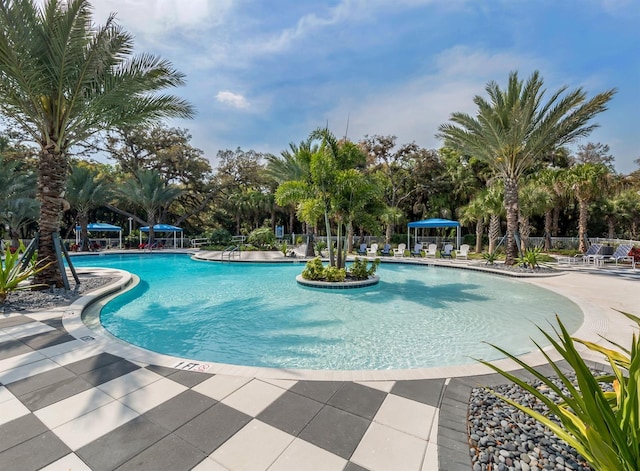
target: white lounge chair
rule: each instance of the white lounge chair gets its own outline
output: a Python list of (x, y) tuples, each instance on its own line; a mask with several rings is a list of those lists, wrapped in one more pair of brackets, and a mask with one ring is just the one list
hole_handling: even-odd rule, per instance
[(374, 243), (375, 244), (371, 244), (371, 247), (367, 249), (367, 256), (373, 256), (373, 257), (377, 256), (378, 250), (378, 244)]
[(437, 245), (435, 244), (429, 244), (426, 252), (425, 253), (425, 258), (429, 258), (431, 257), (436, 258), (437, 252)]
[(599, 254), (602, 249), (602, 244), (597, 244), (593, 243), (584, 254), (578, 254), (574, 256), (564, 257), (558, 257), (557, 259), (559, 264), (562, 263), (571, 265), (580, 262), (585, 263), (589, 261), (589, 257)]
[(628, 255), (632, 247), (633, 246), (626, 244), (621, 244), (613, 253), (612, 255), (597, 255), (593, 256), (593, 261), (596, 266), (603, 266), (605, 262), (610, 261), (615, 261), (616, 266), (619, 261), (630, 261), (635, 269), (635, 262), (634, 257)]
[(406, 248), (406, 244), (399, 244), (397, 249), (394, 249), (394, 256), (397, 257), (404, 257), (404, 253)]
[(462, 244), (459, 249), (456, 253), (456, 259), (463, 259), (468, 260), (468, 254), (470, 247), (468, 244)]

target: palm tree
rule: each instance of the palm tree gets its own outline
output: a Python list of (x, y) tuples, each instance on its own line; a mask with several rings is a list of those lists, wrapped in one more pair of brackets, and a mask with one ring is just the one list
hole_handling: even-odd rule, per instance
[(545, 214), (549, 214), (554, 205), (553, 195), (547, 187), (540, 185), (537, 179), (533, 178), (529, 178), (520, 188), (519, 200), (520, 204), (519, 226), (521, 237), (521, 248), (523, 252), (528, 246), (528, 240), (531, 232), (530, 217)]
[(27, 224), (37, 219), (39, 208), (39, 204), (35, 197), (36, 176), (31, 172), (23, 171), (19, 162), (15, 161), (9, 161), (0, 154), (0, 189), (0, 222), (9, 227), (9, 235), (11, 239), (11, 246), (17, 248), (19, 244), (20, 232)]
[(579, 250), (583, 252), (587, 250), (588, 245), (587, 230), (589, 215), (589, 204), (602, 194), (606, 186), (607, 180), (610, 174), (610, 169), (603, 164), (584, 163), (576, 165), (569, 169), (567, 173), (567, 181), (571, 192), (578, 201), (579, 209)]
[(167, 185), (158, 172), (154, 170), (140, 170), (135, 173), (135, 178), (124, 181), (117, 191), (126, 199), (131, 203), (141, 208), (145, 211), (147, 218), (146, 223), (149, 227), (149, 244), (153, 244), (154, 238), (154, 227), (157, 222), (161, 212), (166, 207), (182, 193), (182, 190), (172, 185)]
[[(39, 226), (41, 244), (38, 253), (39, 259), (52, 258), (54, 254), (52, 242), (53, 234), (59, 231), (64, 204), (69, 148), (98, 133), (116, 127), (148, 123), (166, 117), (192, 117), (194, 110), (190, 104), (172, 95), (158, 94), (162, 90), (182, 84), (184, 76), (175, 70), (169, 62), (149, 54), (132, 57), (133, 37), (115, 24), (115, 15), (110, 15), (103, 26), (95, 26), (88, 0), (48, 0), (42, 5), (30, 0), (0, 2), (0, 111), (19, 129), (31, 137), (40, 146), (38, 196), (41, 203)], [(62, 286), (62, 278), (58, 264), (53, 263), (36, 276), (35, 283)]]
[(526, 82), (519, 80), (517, 72), (510, 73), (507, 87), (503, 91), (493, 80), (486, 85), (489, 101), (477, 95), (473, 100), (479, 109), (476, 118), (461, 112), (453, 113), (450, 118), (451, 123), (440, 125), (438, 137), (443, 138), (446, 145), (466, 155), (474, 156), (487, 162), (504, 183), (504, 203), (507, 220), (507, 250), (505, 264), (514, 264), (517, 251), (515, 236), (518, 229), (519, 202), (518, 195), (519, 181), (545, 153), (589, 134), (597, 125), (587, 123), (596, 115), (606, 109), (606, 105), (614, 94), (615, 90), (603, 92), (588, 100), (585, 92), (581, 88), (565, 93), (568, 87), (562, 87), (543, 104), (545, 91), (539, 74), (536, 70)]
[(98, 171), (84, 166), (74, 165), (72, 169), (67, 184), (67, 189), (66, 198), (69, 202), (72, 208), (76, 210), (78, 219), (81, 229), (81, 250), (88, 250), (89, 240), (87, 227), (89, 223), (89, 217), (90, 211), (100, 206), (105, 202), (109, 200), (111, 192), (111, 186), (105, 179), (101, 177)]
[(483, 201), (486, 196), (486, 189), (485, 191), (478, 193), (467, 205), (460, 208), (459, 213), (460, 223), (464, 225), (469, 224), (474, 224), (476, 237), (475, 252), (479, 254), (482, 252), (482, 242), (485, 224), (488, 216), (486, 209), (483, 204)]

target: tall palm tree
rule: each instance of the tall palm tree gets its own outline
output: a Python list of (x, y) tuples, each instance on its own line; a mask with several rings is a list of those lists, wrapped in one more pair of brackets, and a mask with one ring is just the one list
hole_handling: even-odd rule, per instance
[(17, 248), (19, 244), (20, 232), (25, 225), (37, 219), (39, 208), (39, 202), (34, 198), (35, 194), (36, 177), (32, 172), (23, 170), (19, 162), (15, 161), (9, 161), (0, 154), (0, 200), (0, 222), (9, 227), (9, 235), (11, 239), (11, 246)]
[(567, 181), (571, 192), (578, 202), (579, 208), (579, 219), (578, 223), (579, 235), (579, 250), (585, 252), (588, 246), (587, 230), (589, 215), (589, 205), (597, 198), (602, 195), (607, 185), (607, 181), (610, 174), (610, 169), (603, 164), (584, 163), (573, 166), (567, 173)]
[[(90, 3), (86, 0), (48, 0), (42, 5), (32, 0), (0, 1), (0, 112), (10, 119), (14, 125), (32, 138), (40, 146), (38, 195), (41, 205), (39, 224), (41, 246), (38, 252), (39, 259), (53, 258), (52, 236), (59, 231), (64, 204), (69, 148), (98, 133), (114, 127), (152, 122), (165, 117), (192, 117), (194, 110), (190, 104), (172, 95), (159, 94), (162, 90), (183, 84), (183, 77), (169, 62), (149, 54), (133, 56), (133, 36), (121, 29), (115, 22), (115, 15), (110, 15), (103, 26), (95, 26)], [(58, 264), (53, 263), (34, 278), (36, 284), (63, 286)]]
[(111, 193), (111, 186), (105, 179), (101, 177), (98, 171), (84, 166), (73, 166), (67, 182), (67, 189), (66, 198), (69, 202), (72, 208), (76, 210), (78, 219), (81, 229), (81, 250), (88, 250), (89, 240), (87, 227), (89, 223), (89, 219), (90, 211), (100, 206), (105, 202), (109, 200)]
[(545, 92), (539, 72), (535, 71), (526, 82), (519, 79), (516, 71), (510, 74), (507, 86), (503, 91), (493, 80), (486, 85), (489, 101), (479, 95), (473, 99), (478, 109), (476, 118), (461, 112), (453, 113), (450, 118), (451, 123), (440, 125), (438, 137), (443, 138), (446, 145), (464, 154), (474, 156), (487, 162), (504, 182), (504, 203), (507, 220), (507, 248), (505, 264), (514, 264), (516, 254), (515, 235), (518, 229), (518, 219), (519, 209), (518, 190), (519, 181), (545, 153), (589, 134), (597, 125), (588, 123), (596, 115), (606, 109), (606, 105), (615, 93), (613, 89), (599, 94), (589, 100), (581, 88), (565, 93), (568, 87), (562, 87), (543, 103)]
[(540, 185), (536, 178), (528, 178), (520, 188), (519, 200), (520, 202), (519, 207), (520, 211), (519, 218), (519, 228), (521, 236), (521, 248), (524, 252), (528, 246), (528, 241), (532, 227), (529, 220), (533, 216), (548, 214), (553, 207), (553, 195), (547, 187)]
[(154, 238), (154, 227), (162, 210), (169, 206), (182, 192), (182, 190), (172, 185), (167, 185), (158, 172), (154, 170), (140, 170), (135, 173), (135, 178), (127, 180), (117, 189), (119, 193), (132, 204), (139, 207), (145, 211), (147, 218), (146, 222), (149, 227), (149, 244), (153, 244)]

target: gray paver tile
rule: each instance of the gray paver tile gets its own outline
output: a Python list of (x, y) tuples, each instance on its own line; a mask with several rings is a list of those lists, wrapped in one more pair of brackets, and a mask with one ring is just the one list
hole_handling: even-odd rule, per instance
[(18, 398), (32, 411), (38, 410), (82, 392), (90, 389), (92, 385), (80, 377), (74, 376), (74, 377), (59, 381), (37, 390), (23, 395)]
[(212, 375), (204, 373), (195, 372), (178, 370), (167, 376), (172, 380), (190, 388), (212, 377)]
[(51, 370), (28, 377), (14, 382), (6, 386), (15, 396), (21, 396), (23, 395), (51, 385), (57, 382), (71, 379), (77, 377), (71, 372), (63, 368), (58, 368)]
[(360, 416), (370, 420), (374, 417), (387, 395), (386, 393), (378, 390), (354, 383), (345, 383), (331, 398), (327, 403), (335, 407)]
[(17, 340), (11, 340), (4, 342), (0, 343), (0, 360), (2, 360), (26, 353), (33, 352), (34, 350), (28, 346)]
[(119, 360), (96, 369), (87, 372), (81, 375), (83, 379), (95, 386), (102, 384), (141, 368), (137, 365), (124, 359)]
[(299, 435), (300, 438), (310, 442), (328, 451), (344, 458), (349, 459), (369, 426), (370, 421), (355, 415), (330, 406), (325, 406), (312, 420)]
[(169, 430), (173, 431), (180, 427), (217, 403), (215, 400), (191, 390), (187, 390), (147, 412), (142, 416)]
[(41, 434), (45, 433), (48, 429), (39, 419), (32, 414), (29, 414), (0, 425), (0, 452), (4, 451)]
[(120, 471), (160, 470), (183, 471), (191, 470), (193, 467), (206, 458), (204, 453), (175, 435), (171, 434), (162, 439), (133, 458), (116, 469)]
[(34, 349), (41, 349), (76, 340), (76, 338), (65, 332), (61, 332), (57, 330), (46, 332), (22, 338), (20, 340), (27, 345)]
[(352, 462), (349, 462), (343, 471), (370, 471), (368, 469), (356, 464)]
[(25, 471), (38, 470), (51, 463), (72, 452), (53, 432), (47, 431), (0, 453), (0, 459), (3, 469)]
[(149, 365), (145, 367), (145, 368), (159, 375), (164, 376), (168, 376), (175, 373), (180, 370), (177, 370), (173, 368), (155, 365)]
[(315, 400), (322, 403), (326, 403), (344, 383), (343, 382), (325, 381), (298, 381), (295, 385), (290, 388), (289, 391), (294, 392), (301, 395)]
[(108, 353), (103, 353), (87, 358), (65, 365), (66, 368), (79, 375), (83, 374), (96, 369), (100, 368), (117, 361), (122, 360), (122, 358)]
[(76, 451), (77, 455), (81, 457), (94, 471), (111, 470), (123, 464), (169, 434), (168, 430), (142, 417), (138, 417), (112, 431)]
[(27, 324), (27, 323), (36, 322), (35, 320), (25, 316), (19, 315), (15, 315), (13, 316), (0, 318), (0, 329), (1, 329), (18, 325)]
[(262, 421), (292, 435), (297, 436), (321, 409), (323, 404), (306, 397), (289, 392), (286, 392), (264, 410), (257, 418)]
[(243, 427), (253, 419), (245, 414), (223, 404), (218, 403), (205, 411), (175, 431), (175, 434), (195, 446), (199, 449), (208, 454), (216, 449)]
[(430, 405), (436, 407), (438, 406), (445, 380), (441, 379), (434, 380), (430, 379), (424, 380), (415, 380), (397, 381), (391, 391), (393, 394)]

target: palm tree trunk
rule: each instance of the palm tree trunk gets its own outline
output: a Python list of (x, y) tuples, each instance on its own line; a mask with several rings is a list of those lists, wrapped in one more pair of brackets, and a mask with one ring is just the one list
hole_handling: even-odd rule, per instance
[(588, 213), (588, 201), (583, 199), (579, 199), (579, 250), (584, 253), (587, 249), (588, 245), (587, 235)]
[(557, 237), (559, 233), (559, 225), (560, 211), (560, 207), (556, 206), (553, 210), (553, 219), (551, 232), (552, 236)]
[(81, 228), (81, 233), (80, 238), (81, 244), (80, 251), (86, 251), (90, 249), (89, 245), (88, 228), (88, 214), (79, 214), (79, 220)]
[(346, 249), (347, 253), (351, 253), (353, 250), (353, 239), (354, 231), (352, 222), (347, 223), (347, 245)]
[(498, 215), (493, 214), (490, 216), (489, 233), (489, 245), (488, 252), (491, 254), (495, 253), (497, 242), (500, 236), (500, 219)]
[[(64, 204), (63, 198), (66, 186), (67, 167), (68, 163), (64, 153), (56, 150), (54, 144), (42, 147), (39, 160), (38, 198), (41, 204), (39, 223), (40, 241), (38, 251), (38, 261), (47, 260), (46, 263), (57, 260), (53, 244), (53, 233), (58, 232), (60, 228)], [(47, 267), (34, 276), (34, 284), (42, 284), (48, 287), (52, 285), (56, 287), (64, 287), (58, 263), (52, 263)]]
[(519, 212), (518, 189), (517, 180), (510, 177), (504, 177), (504, 204), (506, 213), (507, 227), (506, 252), (505, 265), (514, 265), (518, 250), (515, 237), (518, 231), (518, 216)]
[(520, 218), (519, 224), (521, 239), (521, 252), (525, 252), (528, 245), (528, 240), (530, 235), (531, 229), (529, 222), (529, 218), (521, 215)]
[(478, 218), (476, 222), (476, 229), (475, 227), (476, 239), (475, 252), (479, 255), (482, 251), (482, 241), (484, 230), (484, 224), (482, 219)]
[(385, 243), (387, 244), (391, 243), (392, 230), (392, 226), (393, 227), (391, 222), (389, 222), (386, 226), (385, 239)]
[(550, 251), (552, 244), (551, 237), (552, 227), (552, 223), (553, 217), (552, 210), (545, 211), (544, 232), (544, 251)]
[(331, 230), (328, 212), (329, 211), (325, 210), (324, 214), (326, 234), (327, 238), (327, 245), (329, 253), (330, 262), (330, 266), (335, 266), (334, 261), (335, 261), (334, 256), (333, 246), (331, 238)]

